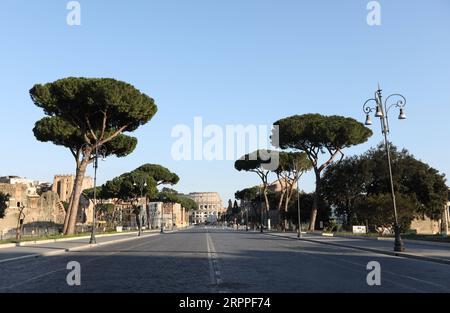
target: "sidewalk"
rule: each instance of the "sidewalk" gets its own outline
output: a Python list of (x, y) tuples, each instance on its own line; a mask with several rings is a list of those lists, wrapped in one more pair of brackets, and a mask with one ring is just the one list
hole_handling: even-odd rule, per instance
[[(365, 238), (345, 237), (341, 236), (331, 237), (322, 236), (318, 234), (308, 234), (302, 236), (302, 240), (307, 241), (324, 244), (367, 251), (377, 253), (404, 257), (417, 259), (445, 264), (450, 264), (450, 244), (427, 242), (422, 242), (418, 240), (403, 240), (405, 250), (404, 252), (397, 252), (393, 251), (393, 247), (394, 243), (393, 238), (382, 240), (378, 240), (375, 238)], [(298, 240), (296, 233), (279, 233), (271, 232), (266, 234), (294, 239)]]
[[(47, 240), (35, 242), (24, 242), (20, 245), (10, 244), (6, 247), (0, 248), (0, 264), (3, 263), (28, 258), (32, 258), (44, 256), (49, 256), (62, 254), (69, 251), (75, 251), (110, 244), (133, 240), (144, 237), (158, 235), (161, 231), (159, 230), (146, 230), (141, 237), (137, 237), (137, 232), (131, 232), (112, 234), (98, 234), (96, 237), (97, 244), (89, 244), (90, 236), (77, 237), (58, 240)], [(172, 231), (167, 231), (168, 233)]]

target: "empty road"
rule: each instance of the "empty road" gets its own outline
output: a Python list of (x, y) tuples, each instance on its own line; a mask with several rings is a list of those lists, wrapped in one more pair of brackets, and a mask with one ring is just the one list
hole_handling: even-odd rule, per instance
[[(277, 293), (308, 292), (450, 292), (450, 265), (397, 257), (297, 240), (287, 239), (267, 234), (252, 232), (199, 228), (153, 236), (146, 236), (130, 241), (74, 252), (69, 252), (62, 255), (19, 260), (0, 264), (0, 292), (178, 292), (201, 293), (219, 292), (256, 293), (273, 292)], [(365, 280), (369, 271), (365, 268), (370, 261), (378, 261), (381, 266), (381, 286), (369, 286)], [(68, 273), (67, 264), (72, 261), (80, 262), (81, 285), (69, 286), (65, 280)]]

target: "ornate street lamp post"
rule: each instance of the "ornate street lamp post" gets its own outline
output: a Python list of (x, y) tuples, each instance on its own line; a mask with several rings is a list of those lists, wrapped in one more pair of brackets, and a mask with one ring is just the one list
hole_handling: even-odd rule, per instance
[[(94, 145), (95, 147), (93, 152), (91, 152), (91, 157), (93, 157), (94, 163), (93, 161), (94, 175), (94, 188), (93, 211), (93, 223), (91, 231), (91, 235), (89, 243), (92, 244), (96, 244), (96, 239), (95, 235), (96, 231), (96, 219), (97, 199), (97, 195), (96, 184), (97, 180), (98, 158), (100, 155), (103, 160), (106, 158), (107, 151), (105, 146), (96, 142)], [(86, 157), (87, 152), (85, 151), (93, 149), (91, 144), (85, 144), (81, 147)]]
[[(406, 101), (405, 97), (399, 94), (393, 94), (388, 96), (383, 103), (380, 85), (375, 94), (375, 98), (369, 99), (363, 104), (363, 110), (366, 114), (366, 120), (365, 125), (372, 125), (372, 121), (370, 115), (371, 112), (375, 111), (375, 117), (380, 117), (382, 133), (384, 136), (384, 140), (387, 157), (389, 171), (391, 192), (394, 211), (395, 222), (394, 227), (395, 236), (394, 251), (404, 251), (404, 249), (400, 234), (400, 227), (398, 221), (395, 192), (394, 188), (390, 152), (390, 144), (388, 140), (389, 128), (388, 114), (390, 109), (393, 107), (399, 108), (399, 114), (398, 119), (402, 120), (406, 118), (405, 109)], [(375, 102), (375, 107), (370, 107), (369, 102)]]

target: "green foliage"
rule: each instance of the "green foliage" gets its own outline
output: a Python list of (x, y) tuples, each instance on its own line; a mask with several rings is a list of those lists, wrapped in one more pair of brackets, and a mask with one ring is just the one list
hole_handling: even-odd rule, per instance
[(307, 114), (303, 115), (297, 115), (282, 119), (274, 123), (278, 128), (279, 146), (283, 149), (294, 149), (303, 151), (309, 154), (318, 155), (318, 152), (325, 152), (329, 150), (333, 151), (338, 150), (365, 142), (372, 134), (371, 130), (360, 123), (353, 119), (340, 116), (325, 116), (318, 114)]
[(236, 170), (241, 171), (252, 171), (256, 172), (257, 171), (270, 170), (272, 166), (271, 165), (279, 161), (272, 158), (278, 157), (278, 152), (267, 150), (261, 149), (253, 152), (249, 154), (246, 154), (237, 160), (235, 162), (234, 166)]
[[(111, 180), (106, 182), (101, 188), (105, 190), (102, 193), (102, 197), (111, 198), (115, 198), (126, 201), (131, 200), (138, 199), (141, 195), (141, 190), (144, 197), (150, 198), (154, 197), (157, 193), (156, 183), (154, 179), (150, 176), (138, 171), (133, 171), (131, 172), (125, 173)], [(142, 182), (146, 183), (145, 187)]]
[(33, 131), (37, 139), (45, 142), (49, 141), (68, 148), (75, 153), (80, 150), (83, 144), (92, 144), (97, 139), (107, 146), (107, 155), (125, 156), (133, 151), (137, 142), (135, 138), (121, 134), (124, 132), (130, 132), (135, 130), (141, 125), (145, 124), (153, 117), (157, 110), (154, 100), (127, 83), (107, 78), (81, 78), (69, 77), (51, 83), (35, 85), (30, 91), (30, 95), (35, 105), (42, 108), (47, 116), (37, 122)]
[(279, 164), (277, 168), (274, 172), (276, 173), (289, 172), (291, 173), (297, 170), (300, 172), (309, 171), (312, 167), (312, 163), (308, 158), (306, 153), (302, 152), (279, 152)]
[[(272, 136), (273, 145), (282, 149), (298, 151), (302, 151), (306, 153), (313, 166), (316, 178), (316, 186), (314, 204), (311, 214), (309, 230), (314, 230), (316, 223), (316, 215), (319, 209), (318, 206), (322, 195), (321, 186), (321, 174), (335, 159), (339, 154), (342, 159), (344, 155), (342, 149), (365, 142), (372, 135), (372, 131), (354, 119), (340, 116), (325, 116), (318, 114), (306, 114), (304, 115), (296, 115), (282, 119), (274, 123), (274, 132)], [(322, 154), (328, 154), (325, 162), (319, 165), (319, 159)]]
[(64, 227), (64, 234), (73, 234), (75, 230), (76, 219), (81, 192), (81, 185), (87, 165), (95, 160), (97, 149), (104, 147), (105, 156), (114, 155), (118, 157), (123, 157), (133, 152), (137, 144), (137, 139), (124, 134), (124, 132), (131, 132), (149, 121), (157, 111), (154, 100), (127, 83), (107, 78), (82, 78), (70, 77), (42, 85), (37, 83), (30, 91), (31, 98), (35, 105), (41, 108), (47, 116), (36, 122), (33, 132), (38, 141), (49, 142), (68, 148), (76, 160), (76, 177), (72, 194), (72, 199), (65, 218)]
[(333, 232), (337, 230), (338, 229), (338, 225), (336, 221), (334, 220), (330, 220), (324, 228), (324, 231), (327, 232)]
[[(391, 193), (386, 151), (384, 145), (379, 145), (376, 149), (372, 149), (358, 157), (347, 158), (338, 164), (334, 164), (327, 169), (323, 176), (322, 190), (325, 197), (337, 209), (337, 213), (348, 217), (348, 224), (369, 220), (370, 225), (385, 226), (393, 222), (393, 205), (389, 195)], [(401, 226), (406, 228), (414, 217), (428, 216), (433, 219), (439, 219), (447, 199), (448, 190), (446, 186), (445, 177), (427, 164), (416, 159), (406, 150), (398, 151), (396, 147), (391, 145), (391, 156), (393, 172), (394, 188), (397, 194), (398, 214), (405, 216)]]
[(231, 198), (230, 200), (229, 198), (228, 203), (227, 211), (231, 213), (233, 208), (233, 204)]
[[(253, 201), (259, 197), (260, 189), (262, 189), (258, 186), (253, 186), (255, 187), (246, 188), (235, 192), (235, 198), (239, 200), (246, 201)], [(230, 205), (231, 203), (231, 199), (229, 203)]]
[(182, 194), (180, 194), (175, 190), (167, 188), (163, 188), (163, 190), (157, 194), (157, 196), (152, 200), (156, 201), (160, 201), (166, 203), (178, 203), (188, 211), (195, 210), (197, 210), (198, 206), (196, 202), (193, 200)]
[(64, 209), (66, 213), (69, 207), (69, 203), (65, 201), (63, 201), (62, 204), (64, 208)]
[[(417, 159), (406, 150), (398, 151), (396, 147), (391, 145), (391, 150), (392, 168), (394, 183), (394, 189), (399, 193), (406, 196), (411, 199), (416, 203), (416, 212), (421, 215), (425, 215), (436, 220), (440, 218), (447, 199), (448, 188), (447, 188), (444, 174), (440, 174), (439, 171), (431, 167), (427, 164)], [(384, 145), (380, 145), (375, 149), (369, 150), (362, 158), (372, 164), (371, 168), (373, 172), (373, 179), (367, 189), (369, 193), (390, 193), (389, 180), (389, 176)]]
[[(374, 227), (390, 227), (395, 223), (394, 211), (393, 211), (391, 194), (384, 193), (382, 194), (375, 194), (362, 198), (358, 198), (356, 204), (358, 207), (358, 215), (361, 220), (366, 220), (369, 222), (369, 226)], [(415, 216), (415, 201), (397, 193), (396, 196), (397, 210), (400, 229), (403, 232), (409, 229), (411, 222)]]
[(150, 199), (154, 198), (158, 194), (157, 185), (164, 184), (175, 184), (179, 181), (179, 177), (166, 168), (156, 164), (145, 164), (132, 171), (121, 175), (105, 183), (98, 191), (99, 198), (104, 199), (115, 198), (123, 200), (137, 199), (141, 194), (141, 187), (142, 189), (142, 194)]
[(101, 203), (97, 204), (97, 211), (99, 214), (112, 215), (115, 210), (115, 205), (111, 203)]
[(5, 215), (5, 211), (8, 207), (8, 202), (10, 197), (9, 194), (5, 194), (1, 192), (0, 193), (0, 218), (4, 218)]
[(370, 163), (356, 156), (343, 159), (341, 162), (333, 163), (325, 172), (322, 178), (322, 192), (324, 196), (335, 208), (337, 214), (348, 217), (346, 218), (347, 226), (351, 225), (353, 219), (356, 218), (355, 213), (354, 203), (356, 199), (365, 193), (367, 185), (371, 183), (374, 174), (370, 169)]
[[(103, 186), (97, 186), (96, 189), (96, 195), (97, 199), (106, 200), (112, 198), (108, 193), (106, 188)], [(90, 188), (83, 191), (83, 195), (84, 195), (89, 199), (94, 199), (94, 188)], [(68, 203), (66, 203), (67, 205), (68, 208)]]
[(237, 202), (235, 199), (232, 209), (232, 214), (235, 215), (239, 213), (240, 211), (240, 207), (239, 207)]
[(178, 203), (188, 211), (198, 210), (198, 206), (197, 203), (193, 200), (185, 196), (181, 196), (181, 194), (178, 199)]
[[(302, 224), (309, 222), (310, 216), (314, 206), (314, 200), (315, 196), (314, 193), (310, 193), (300, 192), (300, 204), (301, 220)], [(328, 202), (323, 199), (324, 198), (319, 198), (319, 203), (317, 215), (317, 219), (318, 223), (322, 221), (326, 224), (329, 220), (331, 212), (331, 208)], [(298, 211), (297, 200), (298, 194), (295, 192), (289, 203), (288, 207), (287, 218), (291, 221), (296, 225), (298, 224)]]
[(147, 175), (151, 176), (156, 181), (157, 185), (166, 184), (174, 185), (178, 183), (179, 181), (179, 177), (174, 173), (173, 173), (168, 169), (160, 165), (156, 164), (144, 164), (135, 170), (135, 171), (144, 173)]

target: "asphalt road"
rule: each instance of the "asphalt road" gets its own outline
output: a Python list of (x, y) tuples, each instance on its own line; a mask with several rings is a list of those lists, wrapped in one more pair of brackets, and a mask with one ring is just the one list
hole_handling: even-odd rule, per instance
[[(258, 293), (271, 292), (289, 293), (294, 292), (450, 292), (450, 265), (385, 255), (284, 238), (251, 232), (214, 229), (196, 228), (188, 230), (148, 237), (77, 252), (69, 252), (62, 255), (19, 260), (0, 264), (0, 292), (191, 292), (195, 293), (218, 292)], [(369, 286), (365, 279), (369, 272), (366, 268), (369, 261), (378, 261), (381, 266), (381, 286)], [(68, 286), (66, 276), (71, 271), (66, 268), (69, 261), (78, 261), (81, 267), (81, 286)]]

